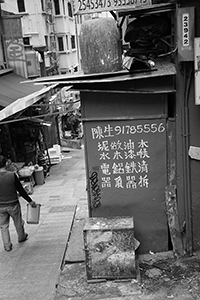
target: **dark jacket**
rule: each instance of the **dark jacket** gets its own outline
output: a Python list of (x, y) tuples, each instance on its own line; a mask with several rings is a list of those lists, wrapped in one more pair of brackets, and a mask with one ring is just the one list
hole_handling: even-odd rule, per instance
[(18, 195), (17, 191), (29, 204), (32, 200), (24, 189), (20, 181), (14, 172), (6, 171), (7, 170), (0, 172), (0, 206), (7, 206), (14, 205), (18, 203), (19, 203)]

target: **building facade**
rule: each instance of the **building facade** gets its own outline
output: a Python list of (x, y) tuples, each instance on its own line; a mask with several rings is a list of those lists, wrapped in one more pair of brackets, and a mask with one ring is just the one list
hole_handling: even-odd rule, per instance
[(71, 2), (67, 0), (35, 0), (31, 1), (25, 0), (15, 0), (17, 1), (8, 0), (1, 4), (1, 7), (3, 19), (8, 18), (12, 19), (17, 16), (20, 17), (23, 43), (27, 68), (27, 77), (31, 78), (41, 76), (71, 73), (78, 70), (79, 66), (78, 58), (76, 26), (75, 18), (73, 15)]

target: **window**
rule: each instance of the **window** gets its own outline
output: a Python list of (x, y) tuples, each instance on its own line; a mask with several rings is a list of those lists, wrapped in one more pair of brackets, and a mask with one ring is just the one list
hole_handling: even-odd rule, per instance
[(60, 11), (59, 0), (54, 0), (54, 1), (55, 15), (59, 15), (60, 13)]
[(47, 35), (44, 36), (45, 40), (45, 44), (47, 49), (49, 48), (49, 40)]
[(44, 4), (43, 0), (41, 0), (41, 6), (43, 12), (44, 10)]
[(69, 17), (73, 17), (72, 8), (71, 4), (69, 1), (67, 5), (68, 5), (68, 15)]
[(58, 50), (60, 51), (64, 51), (63, 37), (59, 37), (57, 38), (58, 40)]
[(51, 35), (50, 38), (50, 43), (49, 44), (50, 50), (54, 50), (53, 51), (57, 49), (56, 39), (54, 35)]
[(66, 35), (66, 45), (67, 51), (71, 50), (69, 48), (69, 44), (68, 35)]
[(17, 0), (18, 10), (20, 12), (25, 12), (25, 7), (24, 0)]
[(71, 35), (71, 45), (72, 49), (76, 49), (75, 35)]
[(65, 16), (65, 0), (63, 0), (63, 13)]
[(24, 37), (23, 40), (23, 44), (26, 45), (30, 45), (30, 37)]
[(83, 20), (82, 22), (82, 15), (77, 15), (77, 22), (78, 24), (82, 24)]

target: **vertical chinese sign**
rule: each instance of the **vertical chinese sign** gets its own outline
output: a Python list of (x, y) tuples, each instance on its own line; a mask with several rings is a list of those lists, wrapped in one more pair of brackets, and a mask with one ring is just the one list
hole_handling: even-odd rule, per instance
[[(88, 168), (90, 207), (90, 213), (92, 217), (127, 216), (133, 216), (134, 218), (136, 233), (136, 237), (146, 248), (144, 240), (146, 237), (148, 230), (159, 231), (159, 235), (162, 235), (163, 239), (164, 250), (167, 250), (166, 242), (168, 238), (166, 217), (164, 203), (164, 191), (167, 184), (166, 173), (167, 166), (166, 153), (166, 119), (155, 119), (153, 120), (136, 120), (101, 122), (91, 122), (86, 128), (86, 134), (89, 140), (86, 146), (88, 153)], [(152, 240), (149, 244), (152, 244)]]
[(17, 74), (27, 78), (27, 69), (26, 64), (24, 47), (23, 40), (21, 22), (21, 17), (11, 16), (7, 16), (9, 17), (3, 17), (4, 39), (5, 43), (7, 60), (9, 68), (12, 68), (15, 72)]
[(194, 59), (194, 23), (195, 13), (194, 7), (187, 7), (183, 8), (178, 8), (177, 11), (177, 37), (178, 53), (178, 57), (179, 61), (193, 61)]

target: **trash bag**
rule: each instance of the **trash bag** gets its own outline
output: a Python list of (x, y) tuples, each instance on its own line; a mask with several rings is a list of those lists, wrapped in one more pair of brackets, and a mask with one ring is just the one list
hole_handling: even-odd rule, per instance
[(156, 44), (156, 41), (160, 40), (159, 39), (159, 37), (164, 36), (170, 34), (170, 20), (166, 17), (162, 17), (154, 15), (149, 15), (151, 16), (146, 16), (140, 17), (129, 23), (126, 30), (124, 38), (125, 42), (129, 42), (131, 45), (131, 47), (148, 47)]

